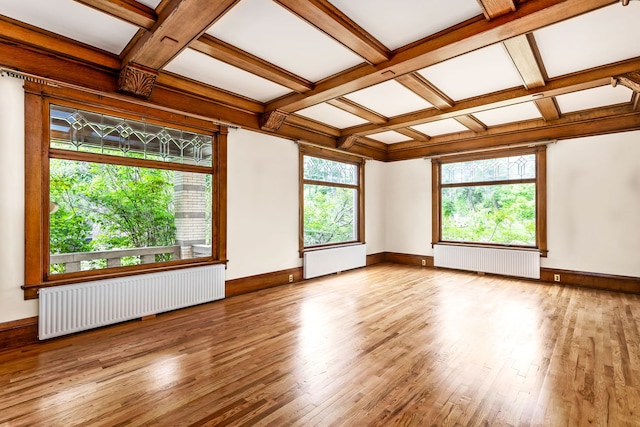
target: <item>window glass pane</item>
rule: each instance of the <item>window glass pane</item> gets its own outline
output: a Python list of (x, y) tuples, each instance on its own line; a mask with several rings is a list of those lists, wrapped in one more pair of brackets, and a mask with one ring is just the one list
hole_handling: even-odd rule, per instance
[(207, 166), (212, 166), (212, 136), (203, 134), (199, 134), (111, 116), (60, 106), (50, 105), (50, 120), (51, 147), (65, 150), (105, 154), (109, 155), (153, 160), (184, 164)]
[(442, 240), (449, 241), (503, 244), (527, 246), (536, 246), (536, 225), (535, 186), (534, 182), (525, 184), (515, 184), (442, 188), (441, 197), (442, 219)]
[(336, 183), (358, 185), (357, 166), (353, 164), (339, 162), (308, 156), (304, 156), (304, 179)]
[(536, 178), (535, 154), (527, 154), (529, 155), (484, 159), (465, 162), (447, 163), (442, 164), (442, 184), (451, 184), (511, 180), (532, 179)]
[(304, 189), (304, 245), (308, 246), (355, 241), (357, 237), (357, 210), (356, 206), (358, 198), (356, 189), (305, 184)]
[(206, 174), (73, 161), (69, 160), (50, 159), (50, 270), (52, 274), (58, 273), (204, 257), (211, 255), (211, 203), (212, 197), (211, 174)]

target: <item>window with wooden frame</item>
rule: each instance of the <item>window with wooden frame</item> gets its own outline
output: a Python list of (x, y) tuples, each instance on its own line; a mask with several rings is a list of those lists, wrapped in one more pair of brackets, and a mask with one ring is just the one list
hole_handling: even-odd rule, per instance
[(433, 231), (433, 244), (441, 243), (481, 245), (500, 247), (538, 249), (544, 257), (547, 253), (546, 230), (546, 146), (539, 146), (531, 148), (478, 154), (460, 155), (432, 159)]
[(364, 242), (364, 159), (318, 148), (300, 145), (300, 250), (352, 243)]
[[(26, 86), (26, 232), (25, 297), (36, 297), (37, 288), (119, 276), (225, 262), (226, 160), (226, 129), (205, 121), (183, 117), (177, 121), (175, 115), (130, 103), (111, 100), (109, 107), (95, 103), (77, 102), (66, 97), (44, 96), (42, 89), (35, 94), (31, 83)], [(54, 87), (46, 91), (57, 92)]]

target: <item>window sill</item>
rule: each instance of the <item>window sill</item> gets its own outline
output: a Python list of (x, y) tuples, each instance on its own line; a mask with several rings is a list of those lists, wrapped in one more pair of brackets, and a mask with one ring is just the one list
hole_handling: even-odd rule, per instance
[(309, 247), (304, 248), (299, 251), (301, 259), (305, 252), (311, 252), (318, 251), (331, 248), (335, 248), (355, 246), (367, 244), (364, 242), (355, 241), (353, 242), (349, 242), (330, 244), (321, 245)]
[(529, 252), (536, 252), (540, 253), (541, 257), (546, 257), (548, 252), (548, 251), (533, 247), (511, 245), (493, 244), (473, 243), (457, 242), (442, 241), (438, 242), (433, 242), (432, 247), (436, 245), (455, 246), (473, 247), (482, 248), (486, 248), (504, 250), (515, 250)]

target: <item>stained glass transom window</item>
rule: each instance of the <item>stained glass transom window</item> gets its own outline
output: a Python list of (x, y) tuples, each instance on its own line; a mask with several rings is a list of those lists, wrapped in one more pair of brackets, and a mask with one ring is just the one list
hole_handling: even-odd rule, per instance
[(536, 175), (536, 169), (535, 154), (528, 154), (519, 156), (494, 158), (462, 162), (442, 164), (442, 184), (452, 184), (482, 182), (503, 181), (531, 179), (535, 179)]
[(212, 166), (212, 151), (213, 136), (175, 129), (149, 123), (96, 113), (63, 106), (50, 105), (50, 147), (58, 149), (168, 162), (204, 166)]
[(356, 165), (352, 164), (334, 161), (304, 155), (304, 179), (309, 180), (321, 181), (342, 184), (358, 185), (358, 180), (357, 171), (358, 169)]

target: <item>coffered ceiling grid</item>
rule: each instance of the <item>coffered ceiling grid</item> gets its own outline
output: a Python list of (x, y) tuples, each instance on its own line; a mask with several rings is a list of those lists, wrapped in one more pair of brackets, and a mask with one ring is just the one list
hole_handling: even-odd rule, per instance
[[(393, 152), (416, 153), (415, 147), (455, 147), (458, 141), (478, 145), (493, 144), (496, 135), (518, 129), (553, 133), (595, 110), (624, 126), (634, 125), (639, 102), (637, 96), (622, 84), (613, 89), (611, 82), (633, 82), (640, 65), (640, 41), (640, 1), (625, 6), (614, 0), (453, 0), (445, 3), (417, 0), (229, 0), (214, 2), (203, 0), (51, 0), (45, 3), (34, 0), (0, 3), (0, 42), (17, 43), (72, 58), (75, 50), (81, 63), (100, 58), (101, 66), (120, 63), (120, 81), (140, 81), (210, 99), (215, 105), (226, 105), (245, 114), (242, 123), (263, 123), (255, 127), (287, 137), (310, 137), (346, 150), (382, 153), (382, 158), (398, 159)], [(136, 97), (153, 97), (150, 93), (136, 93), (136, 86), (120, 86), (120, 91)], [(55, 67), (51, 76), (72, 81), (74, 76)], [(6, 54), (0, 66), (23, 65)], [(603, 122), (603, 130), (616, 125)]]

